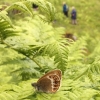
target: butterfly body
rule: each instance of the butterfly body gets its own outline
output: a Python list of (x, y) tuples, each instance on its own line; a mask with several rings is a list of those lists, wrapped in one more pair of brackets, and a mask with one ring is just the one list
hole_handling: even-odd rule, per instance
[(61, 81), (61, 74), (62, 74), (60, 70), (56, 69), (58, 70), (54, 70), (47, 73), (39, 79), (36, 83), (32, 83), (32, 86), (35, 87), (36, 90), (39, 91), (49, 93), (54, 93), (59, 89)]

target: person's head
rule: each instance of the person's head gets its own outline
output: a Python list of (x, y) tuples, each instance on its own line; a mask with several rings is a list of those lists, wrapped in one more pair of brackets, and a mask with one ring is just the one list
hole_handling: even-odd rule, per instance
[(72, 9), (73, 10), (76, 8), (73, 6)]
[(67, 3), (65, 2), (63, 2), (63, 5)]

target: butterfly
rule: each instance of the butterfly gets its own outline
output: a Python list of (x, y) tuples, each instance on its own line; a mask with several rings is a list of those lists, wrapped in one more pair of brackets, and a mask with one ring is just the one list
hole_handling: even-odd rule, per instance
[(37, 91), (41, 92), (50, 93), (54, 93), (59, 89), (61, 82), (61, 78), (62, 74), (61, 70), (57, 69), (52, 71), (51, 71), (47, 73), (39, 79), (36, 83), (32, 83), (32, 85)]

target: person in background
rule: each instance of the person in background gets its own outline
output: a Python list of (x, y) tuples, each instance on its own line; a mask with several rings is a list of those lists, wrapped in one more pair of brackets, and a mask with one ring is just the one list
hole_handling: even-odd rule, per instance
[(65, 2), (63, 2), (63, 12), (66, 17), (68, 17), (68, 13), (69, 9), (68, 8), (68, 4), (67, 6)]
[(71, 16), (72, 24), (75, 24), (73, 25), (77, 24), (77, 20), (76, 22), (77, 16), (77, 12), (75, 8), (76, 7), (72, 7)]
[(38, 4), (37, 6), (34, 2), (32, 5), (33, 9), (37, 10), (38, 8)]

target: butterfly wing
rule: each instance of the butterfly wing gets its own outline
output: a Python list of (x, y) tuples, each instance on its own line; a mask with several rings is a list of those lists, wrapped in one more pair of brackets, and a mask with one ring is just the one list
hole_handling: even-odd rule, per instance
[(39, 81), (46, 76), (47, 76), (51, 74), (59, 76), (60, 80), (61, 80), (62, 73), (61, 70), (57, 69), (52, 71), (51, 71), (42, 76), (37, 82)]
[(53, 93), (57, 91), (59, 89), (61, 81), (61, 74), (62, 74), (60, 70), (54, 70), (52, 71), (47, 73), (38, 80), (37, 83), (38, 90), (41, 91), (48, 93)]

